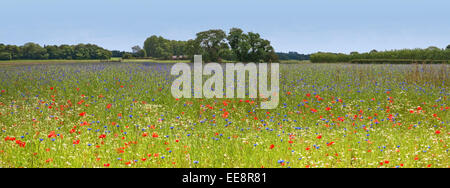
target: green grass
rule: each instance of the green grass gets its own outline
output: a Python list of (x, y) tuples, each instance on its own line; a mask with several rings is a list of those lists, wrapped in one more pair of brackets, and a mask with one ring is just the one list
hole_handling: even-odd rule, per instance
[(214, 167), (286, 168), (291, 167), (354, 167), (384, 168), (403, 167), (450, 167), (448, 149), (450, 115), (448, 109), (450, 65), (361, 65), (339, 64), (281, 64), (280, 103), (276, 110), (257, 110), (260, 100), (234, 99), (175, 99), (171, 96), (170, 87), (175, 77), (169, 75), (170, 64), (123, 63), (68, 64), (60, 65), (54, 64), (0, 67), (0, 167), (136, 167), (191, 168)]

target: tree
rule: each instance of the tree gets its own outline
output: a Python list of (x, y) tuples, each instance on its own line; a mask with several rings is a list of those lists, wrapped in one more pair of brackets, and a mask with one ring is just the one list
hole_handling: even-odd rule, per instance
[(47, 57), (50, 59), (63, 59), (66, 57), (63, 57), (63, 51), (58, 46), (54, 45), (51, 45), (43, 47), (46, 49), (49, 56)]
[(8, 52), (4, 52), (0, 51), (0, 60), (11, 60), (12, 58), (10, 53)]
[(146, 39), (146, 41), (144, 43), (144, 49), (146, 52), (146, 54), (148, 57), (159, 58), (167, 59), (172, 55), (170, 47), (170, 41), (160, 36), (159, 37), (154, 35)]
[(122, 57), (122, 55), (126, 52), (116, 50), (112, 50), (114, 51), (111, 51), (112, 55), (112, 57)]
[(244, 59), (243, 53), (246, 54), (247, 49), (244, 50), (240, 48), (244, 46), (244, 45), (240, 43), (244, 43), (246, 40), (246, 35), (244, 34), (242, 29), (238, 28), (231, 28), (229, 33), (227, 37), (227, 39), (232, 51), (236, 57), (236, 59), (234, 60), (243, 61)]
[(132, 49), (132, 53), (136, 54), (137, 53), (143, 49), (138, 45), (135, 46), (133, 46)]
[(143, 58), (147, 56), (146, 53), (146, 51), (142, 49), (140, 51), (136, 53), (136, 57)]
[(146, 53), (146, 51), (139, 46), (137, 45), (132, 47), (132, 52), (134, 56), (139, 58), (143, 58), (147, 56)]
[(134, 56), (130, 53), (126, 52), (124, 53), (123, 54), (122, 59), (132, 59), (133, 57)]
[(228, 46), (225, 41), (226, 35), (224, 31), (219, 29), (215, 30), (210, 30), (197, 33), (197, 37), (196, 39), (200, 46), (203, 50), (204, 51), (203, 58), (205, 62), (219, 62), (220, 60), (219, 51), (224, 48), (228, 48)]
[(203, 54), (203, 51), (198, 40), (188, 40), (186, 43), (184, 51), (185, 51), (186, 55), (188, 55), (188, 57), (192, 62), (194, 59), (194, 55), (198, 55)]
[(23, 54), (22, 53), (21, 47), (14, 45), (7, 45), (4, 47), (4, 51), (10, 53), (11, 57), (11, 59), (18, 59), (22, 58)]
[(26, 43), (22, 48), (23, 54), (23, 58), (26, 59), (46, 59), (48, 58), (48, 54), (46, 49), (42, 47), (38, 44), (32, 43)]
[(446, 50), (450, 50), (450, 46), (449, 44), (446, 48)]

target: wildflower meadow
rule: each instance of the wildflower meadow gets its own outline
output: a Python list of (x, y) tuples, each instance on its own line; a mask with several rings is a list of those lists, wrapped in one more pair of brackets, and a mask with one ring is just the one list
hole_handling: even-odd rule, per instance
[(0, 167), (29, 168), (77, 167), (98, 168), (207, 168), (344, 168), (450, 168), (448, 149), (450, 116), (449, 108), (450, 65), (337, 64), (280, 64), (280, 102), (277, 108), (269, 110), (259, 109), (260, 99), (242, 98), (187, 99), (171, 97), (170, 87), (176, 77), (170, 75), (171, 63), (152, 63), (110, 62), (106, 63), (72, 63), (0, 66)]

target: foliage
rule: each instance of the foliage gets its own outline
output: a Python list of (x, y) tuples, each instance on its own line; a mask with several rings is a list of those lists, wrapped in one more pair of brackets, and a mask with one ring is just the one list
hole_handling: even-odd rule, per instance
[(200, 32), (196, 34), (196, 38), (186, 41), (179, 41), (169, 40), (159, 36), (152, 36), (146, 39), (144, 43), (144, 48), (147, 56), (160, 59), (167, 59), (173, 56), (186, 56), (193, 61), (193, 55), (203, 55), (203, 60), (207, 62), (237, 61), (244, 62), (272, 62), (278, 60), (278, 56), (268, 40), (262, 39), (258, 33), (250, 32), (246, 34), (240, 28), (232, 28), (228, 35), (222, 30), (218, 29), (214, 29)]
[(10, 59), (14, 60), (27, 59), (34, 60), (57, 59), (76, 59), (80, 60), (95, 59), (110, 59), (112, 54), (111, 52), (96, 45), (90, 44), (66, 45), (59, 45), (61, 46), (51, 45), (45, 46), (43, 47), (38, 44), (34, 43), (27, 43), (23, 46), (9, 45), (0, 44), (0, 53), (6, 57), (5, 54), (9, 53), (11, 57)]
[[(409, 63), (420, 62), (426, 60), (429, 62), (432, 60), (450, 60), (450, 50), (446, 50), (435, 47), (430, 47), (426, 49), (408, 49), (385, 51), (380, 52), (373, 50), (368, 53), (361, 53), (353, 52), (349, 54), (335, 53), (325, 53), (321, 52), (317, 53), (311, 55), (311, 62), (316, 63), (323, 63), (354, 62), (360, 62), (356, 60), (363, 60), (364, 62), (368, 62), (372, 60), (379, 62), (379, 60), (386, 60), (385, 64), (386, 63), (398, 63), (397, 59), (398, 60), (408, 60), (406, 61), (401, 61), (404, 63)], [(434, 62), (440, 62), (436, 61)]]
[(279, 58), (279, 60), (308, 60), (310, 59), (310, 55), (300, 54), (297, 52), (289, 52), (287, 53), (277, 52), (277, 54)]
[(134, 58), (133, 54), (126, 52), (124, 54), (123, 52), (122, 59), (133, 59)]

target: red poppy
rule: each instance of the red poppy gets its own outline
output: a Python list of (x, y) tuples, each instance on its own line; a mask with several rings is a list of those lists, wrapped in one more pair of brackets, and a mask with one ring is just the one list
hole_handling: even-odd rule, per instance
[(57, 137), (57, 134), (56, 136), (55, 131), (51, 131), (48, 136), (48, 138)]
[(79, 116), (83, 116), (82, 117), (86, 115), (86, 112), (83, 112), (79, 114)]
[(439, 130), (438, 130), (434, 133), (439, 134), (442, 132)]
[(105, 107), (108, 109), (110, 109), (112, 106), (112, 104), (109, 104)]
[(275, 147), (273, 143), (271, 146), (270, 144), (270, 149), (273, 149)]
[(155, 138), (159, 136), (158, 135), (157, 133), (153, 133), (152, 136), (153, 137)]

